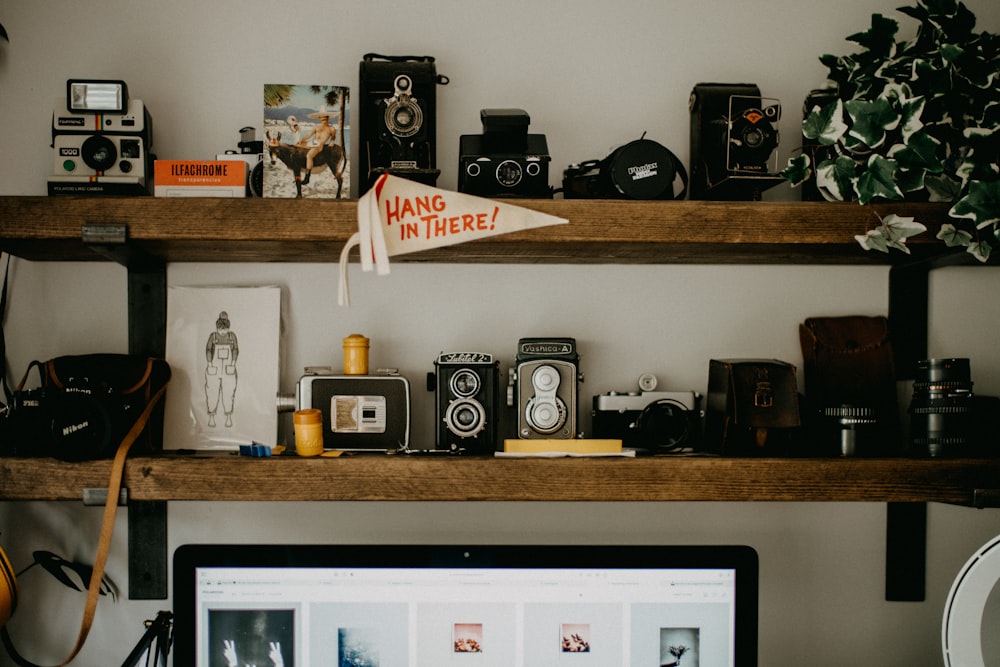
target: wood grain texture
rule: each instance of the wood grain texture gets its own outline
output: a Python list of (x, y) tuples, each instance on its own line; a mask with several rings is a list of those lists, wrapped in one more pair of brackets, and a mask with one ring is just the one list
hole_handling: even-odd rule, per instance
[[(507, 263), (744, 263), (887, 264), (904, 256), (862, 251), (853, 237), (877, 225), (880, 217), (892, 213), (914, 217), (928, 226), (928, 232), (910, 240), (915, 256), (940, 254), (946, 250), (933, 236), (947, 219), (947, 205), (896, 202), (862, 207), (856, 203), (572, 200), (523, 200), (512, 201), (516, 205), (568, 219), (570, 223), (520, 232), (394, 258), (400, 261)], [(334, 262), (357, 225), (355, 200), (287, 200), (279, 199), (10, 197), (0, 197), (0, 248), (29, 260), (94, 260), (103, 258), (80, 241), (83, 224), (125, 224), (130, 243), (166, 261), (229, 262), (233, 261)]]
[[(125, 483), (133, 500), (310, 501), (834, 501), (971, 503), (974, 490), (1000, 488), (1000, 459), (934, 460), (908, 459), (810, 459), (666, 457), (631, 459), (499, 459), (481, 457), (358, 455), (329, 458), (276, 457), (256, 460), (229, 455), (185, 456), (167, 455), (131, 459), (126, 466)], [(106, 460), (73, 464), (47, 459), (0, 458), (0, 498), (7, 500), (79, 500), (84, 487), (105, 487), (111, 464)]]

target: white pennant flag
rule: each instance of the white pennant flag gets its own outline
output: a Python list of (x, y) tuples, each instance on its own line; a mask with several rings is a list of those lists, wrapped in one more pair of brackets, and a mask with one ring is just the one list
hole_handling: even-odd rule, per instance
[(565, 219), (493, 200), (441, 189), (384, 173), (358, 203), (358, 232), (347, 241), (340, 255), (340, 281), (338, 301), (340, 305), (350, 305), (348, 278), (348, 255), (351, 248), (359, 244), (362, 270), (368, 272), (374, 268), (379, 275), (389, 274), (389, 257), (466, 242), (477, 239), (544, 226), (568, 223)]

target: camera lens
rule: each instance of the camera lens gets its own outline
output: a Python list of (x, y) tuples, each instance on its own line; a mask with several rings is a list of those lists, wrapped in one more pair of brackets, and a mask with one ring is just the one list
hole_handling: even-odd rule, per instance
[(87, 166), (96, 171), (106, 171), (114, 166), (117, 159), (117, 150), (113, 142), (103, 135), (92, 135), (83, 142), (81, 149), (82, 156), (84, 161)]
[(456, 435), (463, 438), (475, 435), (486, 426), (486, 415), (484, 407), (477, 401), (470, 399), (461, 399), (452, 402), (449, 406), (444, 417), (445, 424), (449, 430)]
[(765, 140), (764, 134), (756, 127), (749, 128), (744, 134), (743, 137), (744, 144), (749, 148), (758, 148), (764, 144)]
[(451, 378), (449, 384), (453, 393), (462, 397), (468, 397), (473, 395), (479, 390), (480, 384), (478, 375), (470, 369), (460, 369)]
[(391, 134), (402, 138), (411, 137), (421, 130), (423, 122), (423, 113), (419, 105), (407, 96), (405, 99), (394, 99), (387, 105), (384, 117), (386, 127)]
[(496, 178), (499, 185), (506, 187), (514, 187), (521, 181), (523, 174), (520, 164), (513, 160), (505, 160), (497, 167), (496, 174)]
[(918, 362), (916, 379), (913, 386), (913, 394), (910, 406), (911, 422), (911, 440), (915, 453), (928, 455), (933, 457), (960, 453), (969, 443), (973, 397), (969, 360), (960, 358), (922, 360)]

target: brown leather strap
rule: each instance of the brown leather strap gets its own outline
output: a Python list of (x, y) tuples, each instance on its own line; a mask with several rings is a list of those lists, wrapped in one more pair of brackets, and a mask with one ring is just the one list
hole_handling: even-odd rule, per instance
[(126, 458), (130, 448), (145, 427), (156, 405), (166, 391), (166, 383), (155, 392), (155, 393), (135, 423), (121, 442), (113, 459), (102, 524), (91, 578), (78, 637), (70, 655), (57, 667), (65, 667), (74, 659), (83, 647), (92, 626), (94, 620), (107, 558), (109, 553)]
[(110, 547), (124, 470), (125, 461), (129, 450), (144, 428), (158, 402), (166, 390), (166, 384), (159, 388), (119, 446), (113, 460), (100, 535), (81, 625), (77, 640), (71, 654), (59, 667), (63, 667), (73, 660), (82, 648), (90, 631), (95, 615), (102, 581)]

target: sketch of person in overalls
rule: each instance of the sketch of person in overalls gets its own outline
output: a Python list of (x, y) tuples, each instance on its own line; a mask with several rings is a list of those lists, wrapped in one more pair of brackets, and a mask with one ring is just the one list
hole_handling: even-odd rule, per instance
[(216, 331), (210, 334), (206, 346), (205, 392), (209, 419), (208, 425), (212, 427), (216, 426), (215, 417), (221, 398), (227, 427), (232, 427), (232, 415), (237, 384), (237, 370), (236, 363), (239, 353), (239, 349), (236, 335), (230, 330), (230, 321), (226, 312), (222, 311), (216, 321)]

